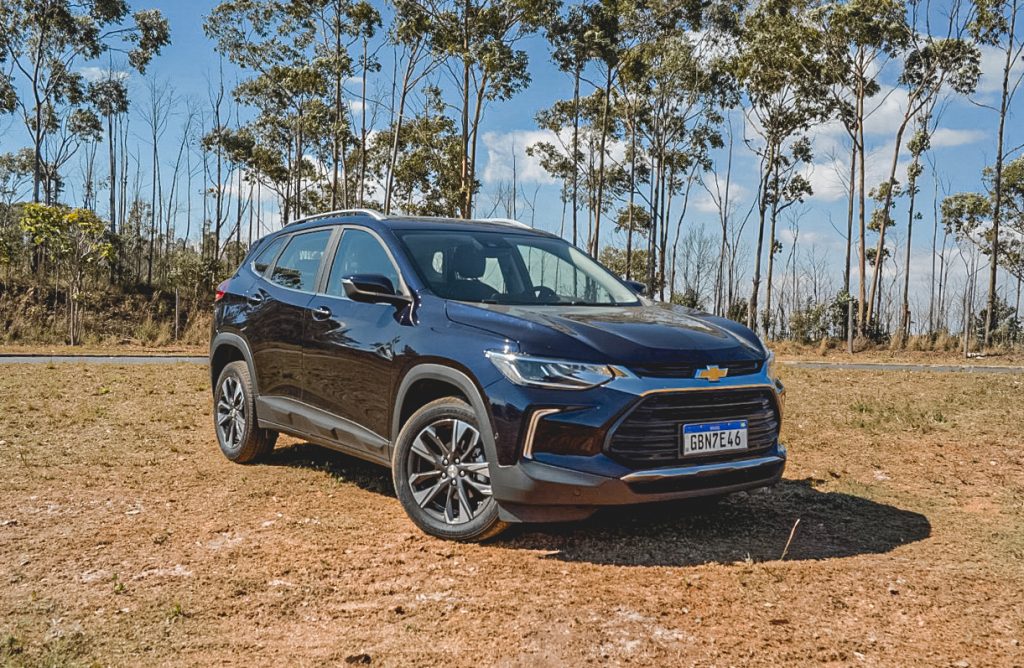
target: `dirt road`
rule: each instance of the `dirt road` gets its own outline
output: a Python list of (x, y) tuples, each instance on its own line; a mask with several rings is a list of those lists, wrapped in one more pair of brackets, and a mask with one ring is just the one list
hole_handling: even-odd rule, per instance
[(1024, 462), (1019, 437), (1024, 379), (1018, 375), (960, 375), (785, 369), (789, 397), (784, 435), (792, 457), (785, 481), (773, 490), (741, 495), (706, 513), (685, 505), (623, 509), (578, 525), (519, 528), (486, 545), (457, 545), (425, 537), (405, 518), (381, 469), (320, 448), (284, 438), (268, 464), (244, 467), (223, 460), (214, 442), (206, 371), (199, 365), (136, 366), (0, 365), (0, 664), (315, 665), (370, 661), (374, 665), (742, 665), (1023, 665), (1024, 656)]

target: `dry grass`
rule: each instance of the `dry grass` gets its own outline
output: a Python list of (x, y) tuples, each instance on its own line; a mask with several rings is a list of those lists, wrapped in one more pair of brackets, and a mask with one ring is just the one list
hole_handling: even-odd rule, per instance
[(576, 665), (590, 663), (650, 665), (878, 665), (1019, 665), (1024, 641), (1024, 462), (1018, 443), (1023, 376), (785, 370), (788, 393), (786, 436), (792, 456), (785, 482), (771, 491), (741, 495), (704, 514), (679, 505), (621, 510), (572, 526), (519, 528), (488, 545), (455, 545), (425, 537), (406, 519), (392, 493), (386, 471), (286, 438), (267, 465), (244, 467), (225, 462), (213, 441), (206, 374), (199, 366), (118, 368), (60, 365), (0, 367), (0, 470), (0, 663), (19, 665), (335, 664), (369, 655), (374, 665)]

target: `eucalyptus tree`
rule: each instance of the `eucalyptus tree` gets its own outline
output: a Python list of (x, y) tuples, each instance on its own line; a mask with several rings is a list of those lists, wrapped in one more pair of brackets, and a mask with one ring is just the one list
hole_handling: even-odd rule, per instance
[[(203, 25), (207, 35), (217, 42), (217, 50), (252, 76), (238, 83), (233, 92), (236, 100), (255, 109), (256, 117), (236, 132), (222, 126), (209, 140), (230, 144), (236, 158), (256, 175), (281, 198), (285, 222), (301, 214), (305, 201), (319, 201), (324, 195), (308, 187), (310, 180), (317, 186), (321, 180), (318, 168), (309, 160), (309, 154), (325, 156), (335, 177), (327, 185), (329, 202), (337, 202), (339, 185), (343, 205), (350, 203), (345, 151), (352, 138), (343, 110), (343, 82), (352, 73), (350, 49), (362, 40), (375, 24), (375, 11), (364, 2), (353, 3), (346, 0), (314, 0), (291, 2), (284, 0), (224, 0), (213, 9)], [(364, 74), (370, 66), (369, 53), (363, 49)]]
[(911, 269), (911, 252), (914, 221), (921, 218), (921, 213), (915, 210), (916, 197), (919, 192), (918, 180), (923, 173), (922, 156), (930, 147), (932, 129), (930, 125), (932, 116), (929, 110), (922, 113), (917, 120), (917, 129), (908, 144), (912, 159), (907, 168), (906, 186), (905, 190), (909, 201), (907, 231), (904, 266), (904, 281), (900, 314), (898, 340), (903, 344), (907, 341), (910, 331), (909, 289)]
[[(561, 71), (571, 75), (573, 83), (573, 94), (571, 100), (572, 130), (571, 137), (567, 151), (569, 163), (574, 168), (567, 170), (570, 175), (567, 194), (572, 206), (571, 242), (577, 244), (579, 231), (578, 219), (579, 207), (579, 171), (576, 167), (582, 160), (579, 147), (580, 121), (580, 90), (583, 73), (592, 55), (592, 41), (589, 37), (589, 23), (585, 5), (575, 5), (570, 7), (564, 16), (558, 16), (547, 29), (548, 38), (551, 43), (553, 60)], [(627, 277), (630, 265), (627, 261)]]
[(1002, 58), (1000, 73), (1000, 93), (999, 104), (996, 110), (999, 116), (994, 179), (993, 206), (988, 295), (984, 331), (984, 343), (988, 344), (990, 340), (992, 315), (996, 310), (997, 270), (999, 265), (1000, 247), (1000, 229), (1003, 216), (1003, 183), (1002, 172), (1007, 155), (1004, 146), (1006, 121), (1013, 98), (1021, 81), (1021, 76), (1015, 72), (1024, 54), (1024, 40), (1020, 39), (1016, 29), (1019, 9), (1019, 0), (973, 0), (974, 15), (967, 27), (971, 35), (979, 44), (997, 48)]
[[(620, 77), (627, 94), (635, 98), (634, 106), (643, 110), (637, 124), (644, 139), (651, 169), (651, 194), (650, 198), (652, 234), (648, 235), (648, 261), (647, 282), (653, 293), (655, 273), (665, 276), (668, 239), (668, 223), (672, 200), (681, 192), (687, 195), (697, 173), (711, 168), (710, 150), (723, 147), (720, 129), (723, 118), (720, 110), (735, 101), (735, 88), (721, 58), (707, 55), (715, 50), (708, 48), (709, 37), (697, 37), (683, 31), (681, 25), (674, 25), (653, 39), (638, 39), (636, 45), (624, 54)], [(653, 33), (654, 26), (642, 16), (631, 30)]]
[(809, 182), (802, 172), (811, 162), (812, 156), (810, 139), (805, 135), (800, 135), (788, 145), (787, 150), (781, 151), (775, 160), (770, 177), (765, 183), (766, 191), (762, 197), (767, 201), (769, 209), (769, 248), (767, 264), (764, 331), (768, 332), (772, 331), (771, 323), (773, 287), (774, 256), (783, 250), (776, 234), (778, 219), (780, 214), (794, 205), (802, 202), (813, 193)]
[[(870, 113), (865, 102), (880, 92), (878, 77), (888, 61), (897, 57), (908, 44), (911, 34), (906, 15), (906, 4), (900, 0), (834, 0), (814, 9), (813, 15), (822, 25), (822, 43), (825, 61), (825, 92), (834, 108), (835, 117), (842, 125), (850, 140), (850, 167), (848, 183), (846, 256), (843, 278), (845, 295), (850, 295), (854, 213), (857, 209), (859, 245), (859, 278), (858, 321), (863, 327), (866, 304), (866, 197), (865, 170), (866, 164), (864, 131), (866, 118)], [(847, 335), (852, 337), (853, 323), (853, 299), (848, 301)]]
[(980, 54), (976, 45), (959, 37), (936, 38), (918, 33), (912, 46), (905, 56), (899, 83), (906, 95), (905, 107), (896, 128), (894, 147), (889, 167), (887, 180), (877, 186), (878, 202), (872, 221), (878, 232), (878, 237), (874, 255), (878, 259), (874, 264), (865, 320), (870, 323), (876, 311), (875, 298), (880, 295), (881, 279), (885, 256), (884, 249), (886, 230), (893, 223), (891, 213), (894, 197), (899, 187), (896, 175), (905, 132), (911, 121), (931, 105), (939, 94), (946, 89), (965, 96), (975, 89), (980, 75)]
[(462, 145), (459, 173), (462, 193), (460, 212), (463, 217), (471, 217), (477, 184), (476, 177), (479, 131), (485, 108), (489, 102), (509, 99), (529, 84), (528, 55), (519, 45), (524, 38), (552, 22), (559, 0), (415, 0), (429, 18), (430, 44), (436, 55), (444, 61), (456, 94), (453, 104), (460, 130)]
[(389, 39), (399, 50), (396, 54), (395, 67), (404, 64), (401, 80), (396, 76), (392, 86), (398, 88), (398, 100), (394, 112), (390, 134), (392, 140), (390, 157), (385, 178), (384, 199), (384, 210), (386, 214), (391, 212), (396, 170), (397, 171), (407, 103), (410, 95), (424, 79), (435, 71), (439, 63), (432, 50), (430, 41), (429, 18), (420, 5), (414, 0), (396, 0), (395, 5), (395, 16), (390, 28)]
[[(598, 213), (610, 213), (617, 199), (628, 190), (630, 177), (627, 169), (621, 162), (601, 160), (602, 146), (608, 151), (609, 140), (616, 142), (621, 140), (622, 126), (614, 116), (604, 125), (605, 117), (604, 113), (605, 95), (603, 90), (595, 89), (591, 94), (574, 101), (561, 100), (536, 115), (537, 126), (552, 133), (554, 140), (537, 142), (527, 147), (526, 153), (538, 159), (543, 169), (562, 182), (562, 201), (569, 201), (575, 188), (582, 191), (588, 213), (588, 226), (587, 249), (594, 245), (594, 222)], [(565, 131), (570, 127), (574, 127), (571, 134)]]
[(118, 180), (117, 143), (115, 133), (115, 122), (118, 116), (127, 113), (129, 106), (128, 93), (124, 78), (109, 70), (102, 78), (89, 84), (88, 95), (98, 113), (105, 118), (108, 149), (110, 183), (109, 184), (109, 217), (112, 232), (117, 233), (117, 200), (116, 185)]
[[(129, 66), (143, 74), (151, 59), (170, 41), (168, 23), (158, 10), (141, 10), (133, 12), (127, 2), (104, 0), (4, 0), (0, 5), (0, 62), (9, 61), (12, 67), (0, 69), (0, 110), (17, 108), (32, 139), (34, 159), (33, 202), (40, 202), (44, 165), (43, 147), (48, 133), (62, 126), (61, 117), (81, 106), (84, 101), (85, 83), (82, 76), (76, 69), (83, 61), (95, 60), (112, 51), (127, 51)], [(24, 95), (17, 94), (17, 84), (20, 79)]]
[(971, 244), (989, 257), (990, 262), (996, 262), (1017, 280), (1017, 301), (1016, 311), (1019, 315), (1021, 285), (1024, 280), (1024, 157), (1019, 157), (1004, 164), (1000, 174), (1001, 182), (998, 187), (1002, 201), (1003, 231), (1004, 237), (999, 246), (1000, 252), (997, 257), (992, 257), (993, 239), (995, 232), (994, 220), (997, 185), (995, 181), (996, 171), (994, 166), (985, 169), (983, 175), (986, 186), (986, 193), (962, 192), (946, 197), (942, 203), (942, 221), (947, 233), (953, 235), (958, 242)]
[[(759, 142), (749, 137), (747, 143), (759, 158), (758, 197), (758, 230), (754, 261), (751, 296), (747, 313), (747, 326), (758, 327), (758, 301), (762, 277), (761, 268), (766, 223), (787, 196), (799, 199), (809, 193), (809, 183), (798, 181), (799, 188), (791, 190), (782, 186), (780, 179), (784, 169), (786, 147), (829, 114), (829, 108), (822, 84), (825, 78), (821, 27), (810, 12), (813, 0), (765, 0), (756, 6), (744, 22), (735, 63), (736, 74), (746, 93), (749, 123), (758, 136)], [(810, 159), (809, 145), (804, 151), (801, 139), (795, 159), (806, 162)], [(774, 239), (770, 239), (769, 253), (775, 252)]]
[(428, 85), (423, 92), (424, 101), (421, 109), (400, 124), (397, 118), (391, 126), (375, 134), (371, 141), (369, 153), (370, 171), (382, 179), (386, 176), (390, 181), (391, 206), (397, 206), (408, 214), (451, 216), (462, 204), (460, 174), (451, 167), (457, 164), (462, 150), (461, 138), (454, 120), (446, 115), (440, 89)]

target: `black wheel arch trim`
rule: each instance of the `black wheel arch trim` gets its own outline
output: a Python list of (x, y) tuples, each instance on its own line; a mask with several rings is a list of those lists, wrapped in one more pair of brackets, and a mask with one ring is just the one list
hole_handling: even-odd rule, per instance
[(226, 345), (239, 349), (247, 365), (256, 397), (260, 395), (258, 382), (252, 353), (247, 340), (240, 334), (232, 332), (220, 332), (213, 339), (210, 346), (209, 361), (211, 380), (211, 388), (215, 389), (217, 378), (213, 377), (214, 370), (213, 361), (218, 350)]
[(456, 387), (467, 399), (481, 421), (483, 439), (488, 461), (492, 466), (497, 467), (497, 452), (491, 415), (480, 389), (472, 377), (460, 369), (442, 364), (425, 362), (415, 365), (405, 373), (396, 392), (391, 421), (392, 449), (396, 446), (399, 434), (403, 426), (401, 420), (405, 401), (410, 388), (419, 380), (434, 380), (448, 383)]

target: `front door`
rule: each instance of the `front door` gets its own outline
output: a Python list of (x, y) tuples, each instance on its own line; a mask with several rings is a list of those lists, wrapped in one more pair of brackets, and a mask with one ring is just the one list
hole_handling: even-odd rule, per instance
[(398, 291), (405, 289), (394, 262), (379, 238), (368, 230), (350, 227), (344, 229), (322, 293), (315, 296), (308, 306), (305, 328), (304, 373), (304, 402), (364, 428), (386, 439), (390, 437), (388, 420), (396, 371), (392, 363), (405, 329), (407, 306), (399, 308), (392, 305), (356, 302), (345, 296), (341, 279), (356, 274), (377, 274), (387, 277)]

